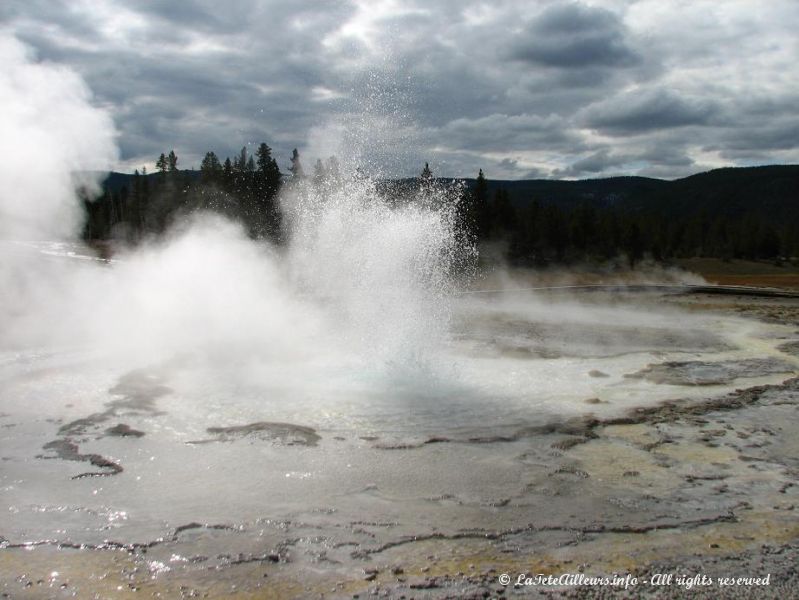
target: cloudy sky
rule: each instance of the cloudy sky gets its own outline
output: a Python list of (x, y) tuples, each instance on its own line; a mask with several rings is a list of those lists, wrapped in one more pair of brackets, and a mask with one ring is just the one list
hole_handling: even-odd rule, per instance
[(314, 159), (336, 153), (399, 174), (414, 174), (428, 160), (438, 176), (473, 176), (482, 167), (489, 178), (585, 178), (627, 173), (673, 178), (719, 166), (799, 162), (799, 3), (795, 0), (595, 0), (566, 1), (346, 0), (271, 1), (141, 0), (4, 0), (0, 5), (2, 26), (31, 47), (36, 59), (65, 64), (82, 75), (94, 93), (96, 104), (108, 108), (118, 128), (122, 171), (153, 163), (160, 152), (175, 148), (183, 168), (196, 167), (206, 151), (233, 156), (241, 146), (268, 142), (285, 171), (291, 149), (298, 146), (308, 169)]

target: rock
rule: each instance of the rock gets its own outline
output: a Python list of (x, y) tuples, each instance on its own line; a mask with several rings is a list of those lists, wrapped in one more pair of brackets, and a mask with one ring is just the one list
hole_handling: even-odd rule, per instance
[(145, 433), (141, 431), (133, 429), (129, 425), (120, 423), (113, 427), (105, 429), (108, 435), (122, 437), (141, 437), (145, 435)]
[(558, 450), (567, 450), (575, 446), (589, 441), (589, 439), (585, 437), (570, 437), (555, 442), (551, 444), (551, 448)]
[(439, 584), (436, 577), (426, 579), (422, 582), (417, 583), (413, 583), (408, 586), (412, 589), (431, 589), (438, 588)]
[(594, 397), (595, 398), (590, 398), (585, 400), (584, 402), (588, 404), (598, 404), (607, 403), (598, 398)]
[(586, 479), (591, 476), (586, 472), (573, 466), (565, 465), (564, 466), (558, 467), (550, 476), (561, 474), (565, 474), (572, 475), (580, 479)]
[(272, 422), (257, 422), (249, 424), (225, 427), (210, 427), (205, 431), (217, 437), (209, 439), (186, 442), (190, 444), (199, 444), (217, 442), (230, 442), (245, 438), (265, 440), (282, 445), (292, 445), (315, 446), (321, 438), (313, 428), (288, 423)]
[(660, 384), (692, 386), (717, 385), (732, 382), (735, 378), (747, 377), (756, 377), (779, 373), (791, 373), (795, 369), (792, 365), (784, 361), (771, 358), (753, 358), (747, 359), (714, 362), (700, 361), (672, 361), (656, 364), (651, 364), (637, 372), (625, 375), (626, 378), (643, 379)]

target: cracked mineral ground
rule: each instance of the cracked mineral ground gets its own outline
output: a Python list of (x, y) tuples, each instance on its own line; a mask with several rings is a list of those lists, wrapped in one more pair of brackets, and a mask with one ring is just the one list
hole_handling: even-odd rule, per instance
[(159, 365), (120, 365), (86, 349), (4, 354), (0, 363), (0, 482), (5, 510), (0, 518), (0, 593), (13, 598), (89, 597), (394, 598), (531, 597), (682, 597), (678, 587), (612, 591), (586, 587), (538, 589), (499, 585), (499, 573), (590, 574), (704, 573), (712, 577), (772, 575), (769, 588), (693, 590), (697, 597), (796, 597), (799, 489), (799, 299), (668, 292), (569, 294), (463, 296), (458, 304), (443, 368), (413, 386), (363, 371), (346, 379), (329, 376), (342, 365), (324, 365), (292, 374), (309, 385), (276, 387), (250, 364), (210, 365), (189, 353)]

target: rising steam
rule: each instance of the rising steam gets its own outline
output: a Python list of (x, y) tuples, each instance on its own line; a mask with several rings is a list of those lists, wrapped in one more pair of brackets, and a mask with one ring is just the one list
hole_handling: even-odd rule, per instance
[(0, 42), (8, 66), (0, 77), (3, 159), (2, 233), (7, 261), (0, 272), (0, 282), (7, 293), (0, 300), (0, 320), (6, 343), (16, 347), (88, 346), (101, 353), (150, 362), (187, 354), (206, 355), (229, 362), (263, 359), (272, 364), (346, 353), (373, 362), (394, 363), (407, 358), (416, 361), (420, 352), (442, 339), (448, 324), (447, 294), (452, 284), (452, 268), (473, 250), (457, 240), (456, 193), (438, 185), (390, 207), (377, 193), (374, 182), (362, 177), (347, 178), (347, 182), (295, 182), (288, 184), (281, 200), (289, 231), (289, 246), (279, 249), (248, 239), (237, 225), (214, 215), (197, 215), (161, 240), (118, 255), (114, 264), (50, 258), (31, 248), (30, 240), (77, 239), (82, 223), (82, 208), (75, 194), (76, 183), (91, 184), (89, 179), (77, 183), (74, 175), (108, 167), (116, 157), (113, 122), (104, 111), (92, 106), (90, 93), (78, 75), (65, 68), (36, 62), (19, 42), (6, 35)]
[(81, 78), (67, 67), (35, 62), (29, 50), (7, 32), (0, 32), (0, 52), (3, 56), (3, 68), (0, 72), (0, 157), (0, 239), (45, 239), (74, 236), (82, 223), (82, 209), (75, 199), (75, 185), (96, 186), (97, 182), (90, 174), (108, 170), (117, 158), (114, 126), (109, 114), (91, 105), (91, 93)]

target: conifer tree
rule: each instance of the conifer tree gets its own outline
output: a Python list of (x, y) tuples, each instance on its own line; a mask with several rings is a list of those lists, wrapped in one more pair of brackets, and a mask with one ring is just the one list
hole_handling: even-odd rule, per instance
[(271, 163), (271, 148), (265, 143), (261, 143), (256, 151), (256, 161), (257, 169), (261, 174), (266, 175)]
[(317, 187), (321, 187), (325, 183), (326, 179), (326, 172), (323, 163), (321, 159), (317, 159), (314, 168), (314, 183)]
[(488, 201), (488, 185), (482, 169), (480, 169), (475, 184), (473, 205), (474, 225), (476, 229), (476, 233), (479, 239), (486, 239), (491, 234), (491, 218), (490, 209)]
[(170, 172), (175, 172), (179, 169), (177, 169), (178, 158), (174, 151), (175, 150), (170, 150), (169, 154), (167, 158), (167, 170)]
[(419, 179), (419, 186), (424, 195), (428, 196), (432, 188), (433, 184), (433, 175), (428, 163), (426, 161), (424, 168), (421, 173)]
[(277, 192), (279, 188), (281, 175), (276, 161), (271, 154), (271, 148), (265, 143), (261, 143), (256, 153), (256, 158), (257, 172), (260, 178), (260, 184), (268, 198), (272, 198)]
[(205, 183), (214, 183), (218, 181), (222, 173), (222, 166), (216, 154), (211, 151), (206, 154), (202, 161), (200, 170), (201, 172), (201, 180)]
[(294, 179), (301, 179), (304, 175), (303, 169), (300, 160), (300, 156), (298, 150), (295, 148), (292, 153), (291, 160), (290, 158), (291, 163), (289, 169)]
[(223, 186), (226, 191), (231, 191), (233, 186), (234, 174), (234, 168), (232, 163), (229, 157), (226, 157), (223, 167), (222, 174), (222, 178)]
[(134, 172), (132, 185), (131, 206), (131, 210), (130, 219), (132, 228), (137, 231), (141, 228), (141, 177), (138, 169), (135, 169)]
[(246, 146), (241, 148), (238, 158), (234, 160), (233, 167), (234, 171), (240, 172), (244, 172), (246, 170), (247, 158), (247, 151)]
[(433, 179), (433, 175), (431, 170), (429, 167), (429, 163), (426, 162), (424, 168), (421, 173), (420, 178), (422, 182), (429, 182)]

